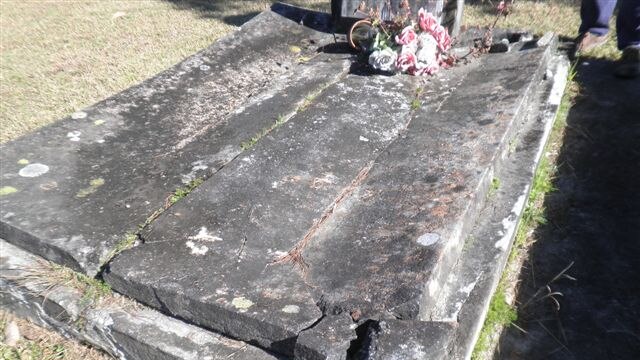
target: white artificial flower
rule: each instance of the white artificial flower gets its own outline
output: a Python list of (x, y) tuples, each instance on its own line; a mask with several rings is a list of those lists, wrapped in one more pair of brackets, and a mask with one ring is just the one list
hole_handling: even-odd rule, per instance
[(416, 68), (420, 69), (423, 68), (438, 66), (438, 47), (437, 42), (431, 34), (423, 33), (419, 37), (419, 45), (418, 49), (416, 53), (416, 59), (417, 61)]
[(391, 72), (396, 70), (395, 65), (397, 57), (397, 53), (393, 49), (389, 48), (386, 48), (382, 50), (377, 50), (372, 53), (369, 57), (369, 64), (375, 69), (383, 71)]

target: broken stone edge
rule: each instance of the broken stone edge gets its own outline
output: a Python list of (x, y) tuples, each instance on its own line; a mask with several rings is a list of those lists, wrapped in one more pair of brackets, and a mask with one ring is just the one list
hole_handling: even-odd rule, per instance
[(249, 344), (214, 333), (165, 315), (119, 295), (113, 294), (103, 301), (96, 303), (89, 301), (76, 289), (60, 284), (51, 289), (29, 280), (30, 270), (40, 268), (46, 261), (0, 239), (0, 307), (22, 317), (30, 319), (36, 324), (56, 331), (69, 338), (73, 338), (91, 345), (119, 359), (205, 359), (209, 360), (224, 359), (237, 359), (275, 360), (279, 357)]

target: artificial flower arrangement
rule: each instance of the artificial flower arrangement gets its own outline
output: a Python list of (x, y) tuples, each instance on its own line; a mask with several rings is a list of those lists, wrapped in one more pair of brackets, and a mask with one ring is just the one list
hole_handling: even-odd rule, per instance
[(413, 75), (431, 75), (435, 73), (441, 68), (451, 67), (455, 61), (455, 57), (449, 53), (452, 40), (446, 28), (440, 25), (437, 19), (430, 13), (421, 8), (418, 12), (417, 22), (412, 20), (409, 12), (402, 16), (398, 16), (390, 21), (384, 21), (372, 13), (371, 20), (366, 22), (371, 26), (370, 41), (366, 45), (361, 47), (368, 56), (368, 62), (370, 66), (379, 71), (391, 73), (401, 72)]

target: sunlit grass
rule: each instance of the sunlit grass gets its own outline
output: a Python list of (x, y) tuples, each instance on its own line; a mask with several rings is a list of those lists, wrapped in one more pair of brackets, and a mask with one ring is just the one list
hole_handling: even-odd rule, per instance
[[(125, 89), (165, 69), (186, 57), (206, 47), (219, 37), (233, 30), (235, 26), (268, 7), (273, 1), (260, 0), (200, 2), (136, 1), (50, 1), (46, 2), (1, 0), (0, 5), (0, 143), (15, 138)], [(300, 0), (292, 3), (318, 9), (327, 9), (330, 1)]]

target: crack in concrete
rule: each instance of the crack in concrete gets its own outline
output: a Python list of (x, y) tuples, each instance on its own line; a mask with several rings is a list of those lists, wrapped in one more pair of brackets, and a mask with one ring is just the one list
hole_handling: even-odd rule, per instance
[(330, 219), (336, 208), (360, 186), (367, 176), (375, 161), (372, 161), (360, 170), (358, 174), (347, 187), (343, 188), (342, 190), (329, 206), (327, 207), (318, 220), (314, 221), (314, 223), (300, 241), (293, 246), (286, 254), (274, 260), (271, 264), (281, 264), (290, 262), (301, 270), (306, 276), (309, 266), (304, 260), (302, 252), (308, 245), (310, 241), (324, 224)]

